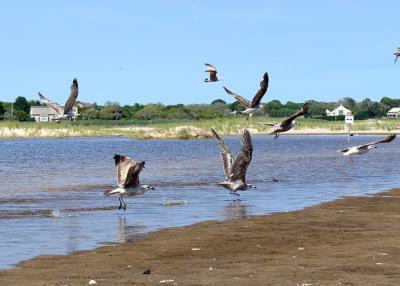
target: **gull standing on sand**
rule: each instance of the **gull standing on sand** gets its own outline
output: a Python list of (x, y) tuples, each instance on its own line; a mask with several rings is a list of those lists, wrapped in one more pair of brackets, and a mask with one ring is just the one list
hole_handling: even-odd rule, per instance
[(46, 105), (55, 110), (56, 114), (53, 120), (58, 122), (58, 123), (62, 120), (69, 120), (73, 118), (74, 117), (73, 108), (78, 96), (78, 83), (76, 78), (74, 78), (71, 87), (71, 91), (70, 95), (65, 104), (63, 110), (59, 104), (51, 102), (39, 92), (38, 93), (40, 100), (46, 104)]
[(242, 147), (241, 151), (236, 158), (232, 155), (229, 148), (225, 144), (222, 139), (215, 130), (211, 128), (212, 136), (218, 141), (220, 149), (220, 154), (223, 164), (223, 168), (225, 176), (225, 181), (217, 184), (229, 190), (231, 194), (238, 196), (240, 195), (235, 192), (239, 190), (244, 191), (251, 188), (256, 188), (256, 186), (249, 184), (247, 184), (245, 178), (247, 169), (251, 161), (252, 157), (253, 148), (250, 133), (246, 128), (244, 131), (242, 141)]
[(390, 134), (392, 135), (388, 135), (385, 139), (378, 141), (372, 142), (365, 144), (356, 146), (348, 147), (342, 150), (341, 150), (337, 152), (341, 152), (344, 156), (350, 156), (350, 159), (349, 164), (352, 164), (353, 160), (352, 159), (352, 155), (361, 155), (366, 153), (372, 149), (377, 148), (376, 144), (384, 143), (388, 143), (392, 141), (396, 138), (396, 134)]
[(279, 133), (285, 132), (293, 128), (297, 123), (294, 119), (305, 114), (308, 110), (308, 103), (305, 103), (302, 108), (302, 109), (280, 123), (275, 122), (271, 123), (263, 122), (258, 122), (259, 124), (264, 125), (272, 126), (273, 128), (266, 134), (269, 135), (275, 134), (274, 140), (275, 139), (279, 137)]
[(400, 47), (397, 47), (397, 49), (393, 55), (395, 56), (394, 65), (395, 65), (397, 61), (400, 56)]
[(222, 78), (217, 77), (217, 70), (213, 65), (206, 63), (205, 64), (205, 65), (207, 69), (208, 70), (204, 71), (209, 73), (209, 77), (204, 80), (206, 82), (211, 82), (222, 81)]
[(248, 100), (224, 87), (224, 90), (230, 95), (234, 96), (234, 98), (238, 101), (243, 104), (246, 109), (241, 113), (246, 114), (246, 120), (255, 112), (262, 109), (264, 107), (260, 104), (263, 97), (267, 91), (269, 84), (269, 77), (267, 72), (263, 75), (263, 79), (260, 83), (260, 87), (258, 91), (256, 93), (251, 102)]
[(140, 172), (144, 167), (145, 163), (144, 161), (136, 162), (132, 159), (128, 157), (115, 154), (114, 158), (115, 164), (117, 167), (117, 180), (118, 188), (111, 190), (106, 191), (104, 195), (109, 196), (116, 194), (120, 194), (119, 200), (120, 204), (119, 209), (124, 208), (122, 209), (126, 210), (126, 204), (122, 198), (125, 197), (140, 195), (144, 194), (147, 190), (151, 189), (154, 190), (154, 188), (148, 185), (140, 185), (139, 176)]

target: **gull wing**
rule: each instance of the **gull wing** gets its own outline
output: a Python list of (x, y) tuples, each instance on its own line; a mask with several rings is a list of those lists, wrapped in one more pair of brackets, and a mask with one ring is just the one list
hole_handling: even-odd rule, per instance
[(206, 63), (205, 64), (206, 68), (207, 68), (206, 72), (214, 72), (216, 75), (217, 71), (216, 67), (213, 66), (213, 65)]
[(125, 188), (132, 187), (136, 187), (140, 186), (139, 179), (139, 174), (144, 164), (142, 163), (138, 163), (132, 159), (128, 157), (116, 154), (114, 156), (115, 165), (117, 166), (117, 182), (119, 187)]
[(40, 101), (44, 102), (47, 106), (55, 110), (57, 114), (62, 114), (63, 112), (63, 111), (59, 104), (51, 102), (50, 101), (49, 99), (48, 99), (39, 92), (38, 91), (38, 95), (40, 99)]
[(350, 150), (350, 147), (348, 147), (346, 148), (338, 151), (336, 152), (344, 153)]
[(74, 78), (70, 90), (71, 88), (71, 92), (70, 95), (65, 104), (64, 109), (64, 114), (67, 114), (71, 112), (74, 105), (77, 99), (78, 95), (78, 91), (79, 91), (78, 87), (78, 83), (76, 78)]
[(225, 176), (227, 180), (230, 178), (231, 170), (234, 162), (234, 158), (231, 153), (230, 150), (225, 144), (222, 139), (212, 127), (211, 131), (214, 138), (218, 141), (220, 149), (220, 155), (223, 162), (223, 167)]
[(260, 87), (259, 89), (253, 98), (251, 105), (252, 109), (253, 108), (259, 105), (263, 96), (264, 96), (267, 91), (269, 84), (269, 78), (268, 73), (265, 73), (263, 77), (263, 79), (260, 83)]
[(372, 142), (365, 144), (357, 146), (358, 149), (364, 149), (368, 148), (368, 146), (374, 145), (382, 143), (388, 143), (392, 141), (396, 138), (396, 135), (394, 134), (390, 134), (392, 135), (388, 135), (385, 139), (376, 141), (374, 142)]
[(252, 157), (253, 148), (251, 138), (250, 132), (246, 129), (244, 130), (242, 141), (242, 149), (241, 151), (236, 158), (232, 167), (230, 179), (232, 181), (239, 179), (245, 182), (245, 178), (247, 169), (251, 161)]
[(234, 96), (235, 99), (241, 103), (247, 108), (251, 108), (252, 103), (248, 100), (237, 94), (231, 91), (225, 87), (223, 87), (226, 92), (227, 93), (232, 96)]
[(308, 110), (308, 103), (305, 103), (302, 108), (297, 112), (288, 118), (284, 120), (281, 124), (281, 126), (283, 126), (291, 124), (293, 120), (300, 116), (304, 115)]

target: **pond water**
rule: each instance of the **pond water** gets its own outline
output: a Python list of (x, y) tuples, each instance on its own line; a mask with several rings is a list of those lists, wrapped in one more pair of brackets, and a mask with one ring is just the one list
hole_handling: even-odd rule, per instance
[[(215, 185), (224, 179), (217, 141), (213, 139), (195, 140), (135, 140), (123, 138), (8, 139), (0, 141), (0, 268), (12, 268), (20, 261), (44, 254), (67, 254), (77, 250), (94, 248), (105, 242), (123, 242), (134, 239), (148, 232), (163, 228), (189, 225), (200, 221), (234, 219), (254, 215), (296, 210), (343, 196), (369, 194), (400, 186), (400, 179), (397, 163), (400, 159), (400, 140), (381, 145), (367, 154), (357, 157), (352, 165), (347, 164), (348, 159), (335, 151), (347, 145), (347, 136), (281, 136), (278, 140), (265, 136), (253, 136), (254, 149), (252, 162), (247, 173), (247, 182), (257, 184), (257, 189), (241, 192), (240, 200), (235, 201), (229, 191)], [(146, 167), (141, 174), (141, 184), (151, 184), (156, 188), (143, 195), (126, 199), (127, 211), (118, 210), (118, 197), (104, 197), (104, 191), (116, 187), (116, 169), (112, 158), (115, 153), (146, 161)], [(225, 140), (235, 154), (240, 150), (240, 137), (230, 137)], [(385, 136), (353, 136), (352, 144), (365, 143)], [(187, 202), (179, 205), (165, 206), (171, 201)], [(276, 178), (280, 182), (271, 182)]]

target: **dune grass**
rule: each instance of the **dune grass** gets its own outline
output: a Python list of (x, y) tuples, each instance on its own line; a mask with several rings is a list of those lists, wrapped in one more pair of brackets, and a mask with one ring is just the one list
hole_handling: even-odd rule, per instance
[[(268, 127), (258, 124), (259, 121), (270, 122), (274, 121), (279, 122), (284, 119), (278, 118), (254, 117), (247, 121), (243, 117), (239, 117), (196, 120), (173, 120), (139, 121), (135, 120), (105, 121), (99, 120), (55, 123), (55, 122), (38, 123), (34, 122), (0, 121), (0, 138), (25, 137), (60, 137), (83, 136), (95, 137), (96, 136), (126, 136), (140, 139), (163, 138), (177, 138), (184, 139), (209, 137), (209, 129), (212, 127), (218, 130), (222, 135), (231, 135), (240, 134), (244, 128), (250, 128), (253, 133), (265, 133), (268, 129)], [(344, 133), (348, 131), (343, 121), (325, 121), (320, 119), (302, 118), (298, 120), (300, 124), (295, 129), (296, 133)], [(375, 133), (396, 132), (400, 126), (400, 119), (370, 119), (355, 122), (352, 127), (353, 132)]]

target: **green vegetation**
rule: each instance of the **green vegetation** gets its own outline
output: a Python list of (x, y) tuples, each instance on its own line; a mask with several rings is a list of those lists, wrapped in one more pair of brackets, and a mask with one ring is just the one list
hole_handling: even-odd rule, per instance
[[(239, 102), (227, 103), (220, 99), (215, 100), (209, 104), (167, 105), (160, 103), (153, 103), (144, 105), (137, 103), (122, 106), (116, 102), (106, 102), (103, 106), (78, 102), (79, 116), (77, 122), (65, 122), (61, 123), (49, 122), (44, 123), (28, 122), (33, 120), (29, 116), (29, 110), (31, 106), (40, 105), (39, 101), (27, 100), (23, 97), (18, 97), (13, 103), (5, 102), (0, 102), (0, 137), (53, 137), (76, 136), (115, 136), (120, 135), (143, 139), (154, 138), (179, 138), (183, 139), (209, 137), (209, 127), (217, 128), (222, 134), (238, 134), (245, 128), (250, 128), (254, 134), (265, 134), (268, 127), (258, 124), (257, 121), (278, 122), (299, 110), (304, 103), (287, 102), (285, 105), (276, 99), (262, 105), (264, 109), (247, 122), (240, 113), (244, 108)], [(398, 130), (400, 126), (400, 119), (389, 119), (383, 118), (389, 109), (400, 106), (400, 100), (383, 97), (380, 102), (374, 102), (369, 99), (357, 102), (351, 98), (345, 98), (337, 102), (325, 103), (326, 102), (309, 101), (309, 113), (303, 118), (299, 120), (301, 124), (295, 128), (297, 133), (341, 133), (346, 132), (342, 117), (325, 117), (326, 108), (331, 110), (341, 104), (355, 112), (355, 123), (353, 127), (353, 132), (385, 132)]]
[[(236, 117), (195, 120), (166, 120), (150, 121), (128, 120), (85, 120), (74, 122), (52, 123), (54, 122), (46, 123), (7, 121), (0, 121), (0, 137), (59, 137), (82, 136), (125, 136), (138, 139), (169, 138), (189, 139), (190, 138), (206, 138), (210, 136), (209, 131), (210, 127), (215, 128), (224, 135), (236, 135), (241, 133), (244, 128), (249, 128), (253, 134), (265, 134), (268, 129), (268, 127), (257, 124), (258, 121), (272, 122), (273, 121), (280, 121), (284, 118), (253, 118), (247, 121), (241, 116)], [(300, 124), (295, 129), (295, 133), (346, 133), (347, 131), (343, 121), (326, 121), (321, 119), (307, 118), (302, 118), (298, 120)], [(392, 132), (400, 129), (400, 119), (372, 119), (356, 121), (352, 128), (353, 132), (382, 133)]]
[[(79, 121), (99, 119), (105, 121), (128, 121), (132, 120), (136, 121), (173, 120), (200, 120), (205, 119), (228, 118), (234, 117), (244, 109), (243, 105), (236, 101), (232, 103), (227, 103), (223, 100), (217, 99), (208, 104), (193, 104), (185, 105), (181, 104), (171, 105), (165, 105), (161, 103), (152, 103), (144, 105), (137, 103), (122, 106), (117, 102), (106, 102), (102, 107), (101, 105), (78, 102), (79, 115), (78, 119)], [(379, 102), (375, 102), (367, 98), (362, 101), (358, 102), (348, 96), (337, 102), (320, 102), (312, 100), (308, 101), (309, 105), (309, 111), (306, 117), (317, 118), (331, 120), (332, 118), (326, 117), (326, 109), (332, 110), (341, 104), (353, 111), (356, 120), (361, 120), (373, 118), (380, 118), (385, 116), (388, 110), (394, 107), (400, 107), (400, 99), (392, 99), (384, 96)], [(39, 101), (27, 100), (23, 97), (18, 97), (14, 103), (0, 103), (0, 119), (8, 120), (29, 121), (33, 120), (29, 117), (29, 111), (31, 106), (40, 105)], [(285, 104), (277, 100), (273, 100), (264, 104), (263, 110), (254, 116), (263, 116), (267, 115), (274, 118), (287, 117), (299, 110), (304, 103), (297, 103), (289, 101)]]

